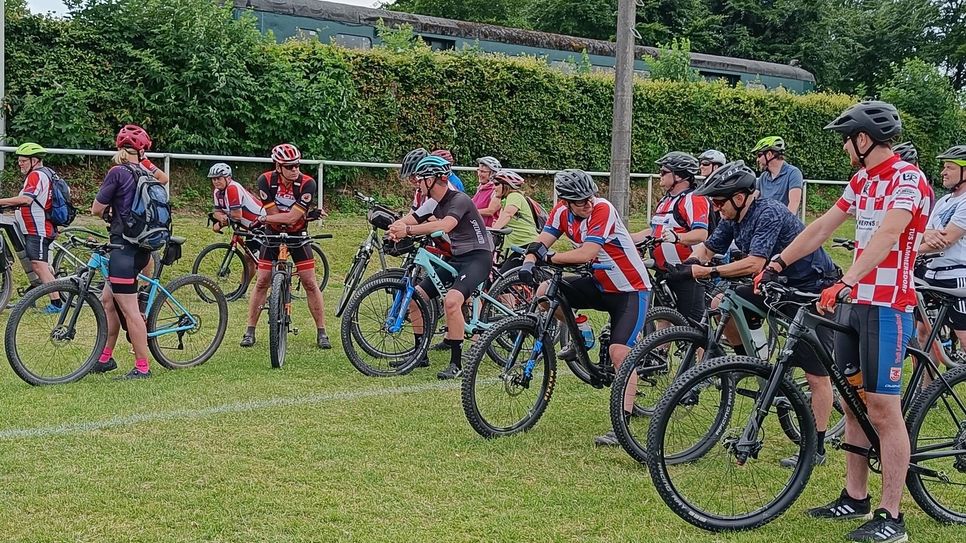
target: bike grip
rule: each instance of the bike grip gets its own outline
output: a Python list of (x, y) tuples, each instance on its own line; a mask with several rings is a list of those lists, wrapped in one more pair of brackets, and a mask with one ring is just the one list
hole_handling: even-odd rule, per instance
[(321, 234), (313, 236), (313, 239), (329, 239), (333, 238), (333, 234), (329, 233), (323, 233), (325, 234)]
[(851, 295), (853, 287), (846, 286), (846, 287), (839, 291), (836, 297), (836, 301), (844, 303), (851, 303), (852, 299)]

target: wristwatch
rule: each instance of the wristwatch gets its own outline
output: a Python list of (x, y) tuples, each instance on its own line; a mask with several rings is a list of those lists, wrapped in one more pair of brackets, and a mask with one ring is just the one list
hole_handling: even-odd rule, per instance
[(710, 276), (712, 279), (716, 279), (720, 278), (720, 274), (718, 270), (717, 266), (715, 266), (711, 268), (710, 272)]

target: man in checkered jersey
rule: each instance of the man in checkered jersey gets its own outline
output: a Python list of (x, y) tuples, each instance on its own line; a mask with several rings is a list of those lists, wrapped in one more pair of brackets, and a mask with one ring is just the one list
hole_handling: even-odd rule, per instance
[[(836, 204), (808, 227), (769, 266), (777, 270), (818, 248), (850, 216), (855, 216), (857, 246), (853, 263), (839, 282), (823, 291), (817, 310), (829, 312), (850, 293), (852, 300), (837, 312), (837, 321), (853, 329), (855, 334), (836, 333), (835, 359), (840, 368), (848, 362), (858, 361), (870, 420), (879, 432), (883, 483), (880, 504), (866, 523), (849, 534), (850, 541), (899, 542), (908, 538), (899, 508), (910, 455), (910, 444), (899, 401), (905, 347), (914, 329), (912, 314), (916, 301), (913, 280), (914, 263), (932, 205), (933, 192), (919, 167), (903, 161), (888, 145), (902, 130), (897, 108), (882, 101), (865, 101), (850, 107), (825, 128), (843, 135), (843, 148), (855, 166), (861, 166)], [(826, 505), (808, 510), (811, 517), (840, 519), (870, 517), (867, 458), (847, 452), (846, 485), (839, 498)], [(846, 442), (861, 448), (870, 445), (852, 413), (846, 408)]]

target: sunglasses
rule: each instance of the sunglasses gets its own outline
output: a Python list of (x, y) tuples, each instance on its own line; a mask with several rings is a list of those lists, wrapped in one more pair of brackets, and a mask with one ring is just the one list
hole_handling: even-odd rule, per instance
[(710, 201), (712, 206), (716, 209), (720, 209), (724, 207), (724, 205), (730, 200), (727, 198), (712, 198)]
[(593, 196), (582, 200), (567, 200), (567, 204), (576, 207), (583, 207), (591, 204)]
[(661, 176), (672, 174), (673, 172), (670, 170), (662, 168), (659, 173), (660, 173)]
[(285, 170), (292, 171), (298, 170), (301, 166), (297, 164), (294, 165), (281, 165), (281, 168)]
[(756, 156), (760, 158), (760, 157), (764, 157), (767, 153), (767, 151), (763, 151), (756, 153)]
[(702, 166), (708, 166), (712, 165), (712, 162), (708, 161), (701, 161), (700, 164)]

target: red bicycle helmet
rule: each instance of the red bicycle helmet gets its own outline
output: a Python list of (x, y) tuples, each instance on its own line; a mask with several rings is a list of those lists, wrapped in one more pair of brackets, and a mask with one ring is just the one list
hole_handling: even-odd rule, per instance
[(274, 147), (271, 153), (271, 157), (274, 162), (278, 164), (285, 165), (299, 164), (301, 158), (301, 154), (297, 147), (291, 144), (284, 143)]
[(152, 140), (145, 130), (137, 125), (129, 124), (122, 127), (119, 131), (116, 137), (116, 147), (120, 149), (124, 148), (133, 149), (137, 151), (146, 151), (150, 149), (152, 145)]
[(444, 159), (452, 165), (455, 164), (455, 160), (452, 154), (449, 150), (443, 149), (440, 149), (432, 151), (431, 155), (437, 156)]

